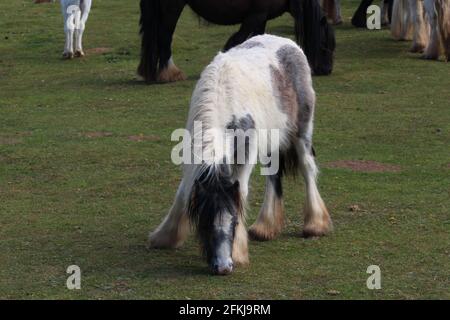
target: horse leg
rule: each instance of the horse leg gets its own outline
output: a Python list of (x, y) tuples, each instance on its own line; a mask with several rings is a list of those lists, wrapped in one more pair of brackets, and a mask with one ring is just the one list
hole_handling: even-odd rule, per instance
[(450, 3), (443, 1), (436, 1), (435, 5), (438, 19), (438, 26), (440, 30), (441, 40), (445, 54), (445, 58), (446, 62), (450, 62)]
[[(232, 257), (234, 265), (246, 265), (249, 263), (248, 250), (248, 234), (246, 229), (245, 220), (245, 208), (243, 208), (244, 211), (241, 216), (238, 217), (238, 222), (236, 226), (232, 252)], [(239, 182), (241, 196), (244, 202), (246, 201), (248, 194), (248, 185), (251, 173), (253, 169), (253, 165), (249, 164), (246, 164), (239, 168), (236, 175)], [(249, 159), (256, 158), (256, 152), (252, 152)]]
[(64, 50), (63, 55), (63, 59), (71, 59), (74, 57), (73, 44), (75, 25), (75, 16), (76, 12), (68, 12), (68, 7), (64, 6), (62, 7), (64, 19), (64, 27), (65, 35), (66, 37)]
[(163, 11), (163, 16), (158, 35), (159, 57), (159, 67), (157, 79), (158, 82), (172, 82), (185, 80), (186, 76), (175, 64), (172, 57), (172, 51), (171, 47), (176, 25), (184, 7), (185, 6), (172, 7), (168, 2), (166, 7)]
[(300, 166), (306, 185), (306, 201), (304, 209), (304, 223), (303, 236), (305, 237), (322, 236), (328, 233), (332, 230), (332, 224), (330, 216), (326, 207), (319, 193), (316, 181), (318, 170), (315, 161), (312, 149), (310, 145), (311, 138), (307, 137), (301, 137), (299, 143)]
[(82, 2), (81, 7), (81, 14), (77, 17), (78, 19), (75, 26), (75, 57), (82, 57), (85, 55), (82, 46), (82, 39), (85, 28), (86, 23), (88, 18), (91, 6), (92, 1), (90, 0), (86, 0)]
[(428, 29), (427, 31), (427, 26), (424, 20), (424, 13), (423, 9), (422, 2), (417, 0), (410, 0), (410, 7), (414, 29), (413, 43), (410, 52), (423, 52), (426, 45), (427, 37)]
[(340, 0), (335, 0), (334, 9), (335, 7), (334, 13), (334, 17), (333, 24), (335, 25), (339, 25), (343, 23), (342, 17), (341, 14), (341, 9)]
[(352, 25), (359, 28), (366, 28), (367, 26), (367, 11), (368, 7), (372, 4), (373, 0), (362, 0), (351, 21)]
[(382, 4), (381, 19), (381, 25), (384, 26), (388, 25), (389, 23), (389, 15), (388, 13), (389, 9), (388, 0), (382, 0)]
[(431, 60), (435, 60), (439, 59), (440, 49), (439, 30), (437, 16), (435, 9), (434, 2), (433, 0), (425, 0), (424, 3), (425, 8), (430, 25), (430, 36), (428, 44), (424, 52), (422, 58)]
[(264, 33), (267, 20), (267, 14), (253, 14), (245, 19), (242, 24), (238, 32), (237, 32), (230, 37), (225, 46), (223, 51), (225, 52), (234, 47), (242, 43), (247, 40), (251, 36), (256, 35)]
[(185, 182), (184, 178), (179, 187), (173, 204), (168, 214), (163, 221), (154, 232), (150, 233), (148, 245), (151, 248), (176, 248), (182, 245), (189, 232), (189, 220), (186, 211), (186, 197)]
[(251, 239), (262, 241), (274, 239), (281, 231), (284, 225), (284, 208), (282, 196), (282, 192), (281, 173), (266, 177), (266, 185), (263, 205), (260, 211), (256, 222), (250, 227), (249, 232)]

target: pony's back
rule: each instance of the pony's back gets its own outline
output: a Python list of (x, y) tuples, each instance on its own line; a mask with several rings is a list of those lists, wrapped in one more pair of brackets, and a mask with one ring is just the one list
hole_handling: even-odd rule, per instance
[[(299, 116), (302, 106), (308, 106), (308, 114), (312, 113), (315, 102), (315, 94), (312, 87), (311, 72), (306, 56), (297, 44), (289, 39), (268, 35), (261, 35), (251, 39), (225, 53), (219, 53), (212, 62), (203, 72), (192, 96), (189, 118), (187, 126), (188, 130), (193, 130), (195, 121), (201, 122), (204, 128), (203, 135), (203, 141), (214, 141), (212, 130), (223, 130), (232, 126), (233, 119), (245, 119), (252, 123), (251, 129), (279, 129), (281, 148), (287, 148), (293, 130), (298, 132), (301, 120)], [(206, 144), (204, 148), (215, 147)], [(248, 125), (242, 129), (250, 129)], [(226, 156), (221, 154), (219, 158)]]

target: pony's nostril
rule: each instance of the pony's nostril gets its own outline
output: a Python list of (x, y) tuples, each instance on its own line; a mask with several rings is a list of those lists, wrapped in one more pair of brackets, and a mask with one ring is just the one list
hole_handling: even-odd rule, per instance
[(212, 267), (212, 270), (215, 275), (227, 275), (232, 273), (233, 271), (233, 263), (230, 263), (224, 266), (219, 266), (218, 264), (214, 264)]

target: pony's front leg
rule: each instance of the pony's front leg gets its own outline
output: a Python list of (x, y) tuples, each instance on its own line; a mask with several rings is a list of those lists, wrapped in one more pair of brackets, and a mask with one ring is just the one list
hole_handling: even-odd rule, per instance
[(427, 25), (424, 20), (424, 12), (422, 2), (415, 0), (410, 0), (410, 7), (413, 25), (414, 27), (413, 43), (410, 52), (423, 52), (426, 45), (427, 39), (428, 30)]
[(430, 25), (430, 34), (428, 44), (424, 52), (422, 58), (432, 60), (438, 60), (440, 53), (440, 45), (439, 32), (438, 19), (433, 0), (425, 0), (424, 3), (425, 9)]
[(263, 205), (260, 211), (256, 222), (250, 227), (249, 232), (251, 238), (255, 240), (264, 241), (273, 239), (281, 232), (284, 225), (284, 208), (282, 196), (282, 191), (281, 174), (269, 176), (266, 179), (266, 185)]
[[(241, 265), (241, 266), (249, 264), (248, 245), (248, 235), (246, 227), (245, 218), (245, 206), (243, 209), (242, 215), (238, 217), (238, 222), (236, 226), (232, 254), (233, 263), (236, 265)], [(237, 178), (239, 181), (239, 185), (241, 197), (245, 204), (248, 194), (248, 185), (250, 177), (253, 167), (251, 164), (247, 164), (238, 170)], [(250, 155), (250, 159), (252, 159), (252, 155)]]
[(66, 38), (65, 41), (65, 45), (63, 55), (63, 59), (71, 59), (74, 57), (73, 44), (75, 26), (74, 15), (70, 13), (65, 12), (64, 15), (64, 29)]
[(163, 221), (154, 232), (150, 233), (148, 244), (149, 248), (176, 248), (181, 246), (189, 233), (189, 220), (186, 211), (186, 194), (184, 178), (179, 187), (173, 204), (168, 214)]
[(306, 187), (306, 201), (304, 209), (304, 223), (303, 236), (305, 237), (324, 236), (332, 230), (332, 222), (330, 216), (318, 190), (316, 180), (318, 171), (312, 151), (312, 149), (309, 142), (304, 139), (300, 139), (299, 147), (301, 171), (305, 181)]

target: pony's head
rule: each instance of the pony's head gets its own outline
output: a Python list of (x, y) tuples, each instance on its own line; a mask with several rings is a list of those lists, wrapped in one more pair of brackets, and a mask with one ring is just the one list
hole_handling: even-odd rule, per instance
[(239, 181), (232, 182), (228, 174), (209, 170), (200, 175), (195, 181), (192, 189), (188, 207), (188, 211), (192, 224), (196, 226), (198, 237), (200, 241), (203, 253), (211, 269), (214, 274), (223, 275), (230, 274), (233, 270), (233, 265), (232, 254), (235, 231), (238, 221), (239, 216), (242, 212), (239, 188)]
[(336, 45), (335, 39), (335, 35), (333, 27), (327, 22), (326, 16), (322, 16), (320, 23), (320, 35), (319, 39), (320, 43), (317, 54), (317, 58), (315, 62), (312, 66), (313, 72), (316, 75), (330, 75), (333, 69), (334, 59), (334, 53)]
[(336, 44), (335, 39), (335, 34), (332, 26), (328, 22), (326, 17), (320, 7), (319, 1), (315, 0), (290, 0), (291, 6), (291, 13), (295, 19), (295, 29), (297, 41), (301, 46), (307, 58), (314, 75), (327, 75), (331, 73), (333, 68), (334, 54)]

